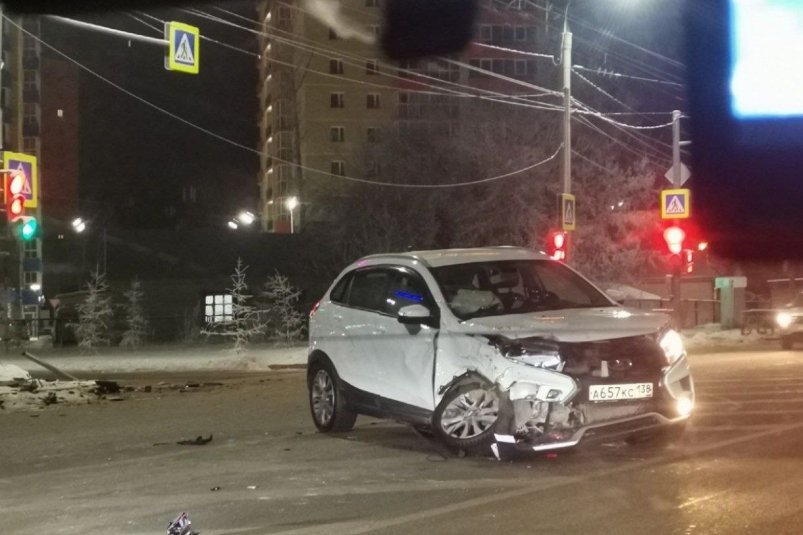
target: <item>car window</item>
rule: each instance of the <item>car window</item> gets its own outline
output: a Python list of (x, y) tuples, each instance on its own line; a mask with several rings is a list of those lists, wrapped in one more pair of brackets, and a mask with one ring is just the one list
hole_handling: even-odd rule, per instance
[(385, 298), (385, 310), (388, 314), (397, 315), (399, 310), (404, 307), (415, 304), (422, 304), (430, 307), (431, 300), (428, 289), (425, 283), (418, 274), (400, 270), (394, 272), (389, 285)]
[(612, 306), (611, 301), (581, 277), (561, 263), (545, 260), (520, 261), (480, 262), (438, 267), (432, 270), (451, 310), (461, 319), (494, 315), (515, 314), (569, 308)]
[(380, 312), (385, 312), (385, 304), (384, 300), (390, 276), (390, 272), (384, 269), (380, 270), (374, 269), (358, 271), (353, 275), (347, 299), (348, 305), (353, 307)]
[(340, 279), (330, 293), (330, 301), (340, 304), (344, 304), (347, 292), (348, 286), (352, 279), (352, 273), (348, 273)]

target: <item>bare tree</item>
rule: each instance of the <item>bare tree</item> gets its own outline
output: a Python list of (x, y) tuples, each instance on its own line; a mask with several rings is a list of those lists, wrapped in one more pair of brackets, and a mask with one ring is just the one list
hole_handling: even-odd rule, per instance
[(130, 289), (123, 294), (127, 301), (124, 306), (125, 314), (125, 321), (126, 329), (123, 334), (120, 346), (125, 347), (139, 347), (143, 345), (149, 336), (150, 330), (149, 322), (145, 314), (143, 303), (144, 298), (144, 294), (141, 283), (136, 277), (131, 283)]

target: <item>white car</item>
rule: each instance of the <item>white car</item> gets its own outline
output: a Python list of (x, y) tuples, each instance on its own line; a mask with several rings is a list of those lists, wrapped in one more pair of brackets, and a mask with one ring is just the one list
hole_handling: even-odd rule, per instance
[(694, 406), (694, 387), (682, 340), (669, 326), (666, 315), (623, 308), (571, 268), (540, 253), (513, 246), (412, 252), (366, 256), (345, 269), (311, 312), (308, 372), (309, 402), (314, 423), (321, 432), (351, 430), (358, 414), (396, 419), (430, 431), (451, 447), (474, 451), (509, 449), (544, 450), (571, 447), (590, 435), (613, 434), (624, 437), (646, 434), (665, 436), (681, 431)]
[(803, 293), (799, 293), (792, 302), (787, 305), (785, 309), (778, 313), (776, 317), (776, 322), (779, 327), (779, 332), (783, 349), (791, 349), (795, 341), (803, 341)]

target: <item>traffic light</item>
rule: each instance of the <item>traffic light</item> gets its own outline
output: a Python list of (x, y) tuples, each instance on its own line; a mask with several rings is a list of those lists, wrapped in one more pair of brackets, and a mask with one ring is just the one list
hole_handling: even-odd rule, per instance
[(683, 242), (686, 236), (682, 228), (677, 226), (671, 226), (664, 230), (663, 236), (668, 248), (669, 252), (676, 255), (681, 253), (683, 249)]
[(550, 233), (547, 245), (548, 254), (554, 259), (560, 261), (564, 261), (566, 257), (567, 234), (563, 231), (555, 231)]
[(694, 251), (690, 249), (683, 250), (682, 258), (684, 271), (687, 273), (692, 273), (694, 268)]
[(39, 227), (37, 219), (31, 216), (20, 216), (18, 223), (18, 237), (24, 241), (32, 240), (38, 236)]
[(25, 184), (25, 176), (22, 172), (7, 173), (5, 188), (6, 196), (6, 212), (8, 221), (12, 222), (22, 217), (24, 211), (25, 197), (22, 192)]

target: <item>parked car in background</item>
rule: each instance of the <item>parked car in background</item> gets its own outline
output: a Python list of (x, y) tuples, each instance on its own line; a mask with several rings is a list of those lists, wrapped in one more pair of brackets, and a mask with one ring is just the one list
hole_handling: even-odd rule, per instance
[(776, 317), (776, 323), (778, 324), (781, 343), (783, 349), (791, 349), (796, 341), (803, 341), (803, 292), (800, 292), (792, 302), (787, 305), (785, 309), (779, 312)]
[(313, 422), (323, 433), (351, 429), (358, 414), (396, 419), (430, 431), (446, 444), (458, 449), (500, 453), (500, 448), (546, 450), (575, 446), (585, 437), (612, 433), (620, 436), (681, 431), (694, 405), (694, 387), (682, 340), (665, 315), (622, 308), (572, 268), (545, 255), (521, 248), (495, 247), (412, 252), (364, 257), (344, 270), (311, 313), (308, 370), (309, 400)]

